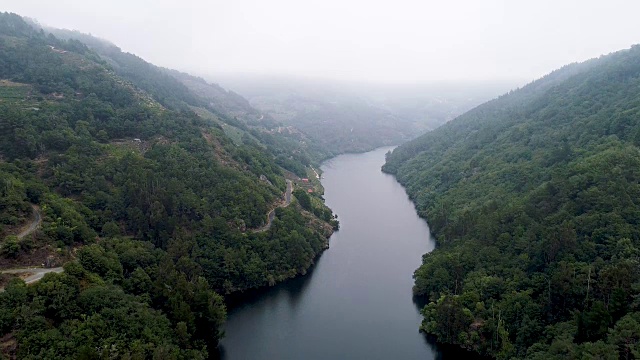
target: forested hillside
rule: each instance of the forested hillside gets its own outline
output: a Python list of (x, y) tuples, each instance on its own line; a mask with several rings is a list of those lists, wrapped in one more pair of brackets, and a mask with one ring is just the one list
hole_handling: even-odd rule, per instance
[(322, 146), (308, 137), (305, 133), (293, 128), (283, 131), (283, 124), (274, 120), (267, 114), (263, 114), (251, 106), (248, 101), (237, 94), (226, 90), (215, 84), (209, 83), (200, 78), (174, 70), (157, 67), (132, 54), (122, 52), (120, 48), (106, 41), (75, 31), (48, 28), (44, 28), (44, 32), (49, 32), (63, 39), (78, 40), (86, 44), (112, 66), (115, 72), (150, 94), (161, 103), (185, 110), (190, 110), (220, 126), (228, 137), (237, 145), (245, 144), (254, 145), (264, 149), (276, 156), (276, 164), (302, 177), (306, 176), (305, 166), (309, 166), (329, 157), (330, 153)]
[(437, 237), (438, 248), (423, 257), (423, 264), (415, 273), (415, 294), (430, 302), (423, 310), (424, 320), (421, 329), (444, 343), (452, 343), (496, 358), (563, 359), (640, 359), (640, 229), (640, 46), (582, 63), (570, 65), (524, 87), (478, 107), (436, 130), (398, 148), (388, 155), (385, 171), (396, 175)]
[[(311, 213), (331, 214), (326, 207), (307, 212), (296, 203), (278, 209), (272, 225), (265, 229), (268, 212), (282, 203), (287, 170), (303, 175), (311, 160), (305, 150), (257, 125), (234, 140), (228, 127), (238, 121), (225, 109), (190, 89), (164, 70), (89, 36), (59, 38), (11, 13), (0, 15), (0, 240), (0, 269), (23, 266), (64, 265), (64, 274), (48, 274), (38, 283), (28, 286), (19, 280), (11, 280), (0, 295), (0, 325), (3, 353), (22, 359), (47, 358), (113, 358), (202, 359), (218, 341), (226, 310), (221, 295), (267, 285), (304, 273), (325, 246), (335, 220), (330, 216), (323, 216), (330, 224)], [(17, 235), (36, 213), (43, 219), (35, 233), (24, 236)]]

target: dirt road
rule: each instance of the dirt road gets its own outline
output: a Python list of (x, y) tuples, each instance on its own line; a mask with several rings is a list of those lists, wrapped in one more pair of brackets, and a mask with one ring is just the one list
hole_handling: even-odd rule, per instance
[[(7, 274), (13, 274), (17, 275), (25, 281), (25, 283), (30, 284), (38, 281), (43, 278), (45, 274), (52, 272), (59, 273), (63, 272), (63, 267), (51, 268), (42, 268), (28, 267), (24, 268), (12, 269), (0, 271), (0, 273)], [(33, 221), (21, 232), (16, 236), (21, 239), (33, 233), (40, 227), (42, 220), (40, 209), (37, 205), (32, 205), (33, 211)], [(0, 289), (1, 292), (4, 289)]]
[(5, 270), (1, 272), (4, 274), (9, 274), (24, 275), (20, 277), (26, 282), (24, 283), (30, 284), (38, 281), (43, 278), (45, 274), (52, 272), (58, 273), (62, 273), (64, 271), (62, 267), (55, 268), (25, 268)]
[(270, 228), (273, 221), (275, 217), (275, 210), (280, 207), (284, 207), (288, 206), (291, 202), (292, 192), (292, 181), (287, 179), (286, 181), (287, 185), (286, 191), (284, 195), (284, 203), (279, 204), (276, 208), (272, 209), (267, 215), (268, 221), (266, 225), (253, 231), (257, 232), (261, 232), (266, 231)]
[(39, 207), (36, 205), (32, 205), (33, 210), (33, 214), (34, 220), (29, 225), (29, 226), (16, 236), (20, 239), (21, 239), (33, 233), (40, 225), (42, 221), (42, 215), (41, 215)]

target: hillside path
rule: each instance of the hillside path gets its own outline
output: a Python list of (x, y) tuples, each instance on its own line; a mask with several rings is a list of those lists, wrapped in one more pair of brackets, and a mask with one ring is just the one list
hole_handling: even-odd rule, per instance
[(33, 211), (33, 215), (34, 219), (29, 225), (29, 226), (16, 236), (20, 239), (21, 239), (33, 233), (40, 225), (42, 221), (42, 218), (40, 210), (38, 206), (36, 205), (32, 205)]
[(268, 221), (266, 225), (258, 229), (254, 230), (254, 232), (263, 232), (269, 230), (275, 217), (275, 210), (280, 207), (284, 207), (288, 206), (291, 202), (292, 192), (292, 181), (287, 179), (286, 181), (287, 185), (287, 188), (284, 195), (284, 203), (280, 203), (277, 207), (271, 210), (267, 215)]
[[(25, 268), (19, 268), (0, 271), (3, 274), (13, 274), (18, 275), (28, 284), (36, 282), (43, 278), (45, 274), (52, 272), (59, 273), (63, 272), (63, 267), (51, 268), (45, 268), (27, 267)], [(32, 205), (33, 213), (33, 221), (21, 232), (16, 236), (21, 239), (31, 234), (37, 230), (41, 224), (42, 220), (40, 209), (37, 205)], [(4, 291), (4, 289), (0, 287), (0, 291)]]

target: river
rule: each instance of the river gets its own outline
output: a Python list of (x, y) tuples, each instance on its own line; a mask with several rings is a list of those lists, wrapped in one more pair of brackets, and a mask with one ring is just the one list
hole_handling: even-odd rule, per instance
[(341, 155), (326, 162), (322, 167), (326, 203), (339, 216), (340, 228), (330, 239), (330, 247), (318, 260), (314, 268), (306, 275), (261, 292), (252, 298), (229, 310), (225, 331), (226, 335), (220, 345), (221, 357), (226, 360), (275, 359), (419, 359), (424, 360), (442, 358), (440, 352), (417, 331), (422, 317), (412, 299), (413, 272), (420, 265), (422, 254), (431, 251), (434, 245), (427, 223), (419, 218), (412, 203), (399, 183), (391, 176), (381, 172), (385, 153), (392, 148), (381, 148), (368, 153)]

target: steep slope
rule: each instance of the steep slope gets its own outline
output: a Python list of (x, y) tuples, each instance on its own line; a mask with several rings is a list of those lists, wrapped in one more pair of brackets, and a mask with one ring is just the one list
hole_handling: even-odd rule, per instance
[[(298, 165), (300, 164), (307, 166), (313, 165), (318, 166), (321, 161), (332, 156), (332, 152), (323, 144), (294, 126), (285, 126), (282, 122), (274, 120), (268, 113), (262, 113), (251, 106), (248, 101), (232, 91), (227, 91), (216, 84), (208, 83), (204, 79), (175, 71), (168, 71), (168, 73), (206, 101), (214, 108), (223, 128), (229, 135), (239, 134), (237, 142), (242, 142), (244, 138), (248, 137), (260, 143), (276, 156), (276, 162), (284, 168), (302, 177), (306, 177), (306, 170)], [(218, 109), (224, 110), (222, 115)]]
[(474, 109), (438, 129), (400, 147), (388, 155), (384, 170), (395, 175), (406, 188), (421, 215), (427, 219), (438, 240), (438, 249), (424, 256), (424, 263), (415, 273), (415, 294), (431, 301), (423, 310), (425, 318), (421, 329), (443, 341), (500, 358), (560, 359), (565, 358), (629, 358), (638, 354), (640, 335), (639, 271), (640, 233), (638, 226), (640, 217), (640, 47), (635, 47), (583, 63), (567, 66), (523, 88)]
[(302, 177), (306, 176), (306, 166), (318, 165), (319, 161), (329, 157), (328, 152), (304, 133), (293, 127), (282, 132), (283, 125), (275, 121), (267, 114), (262, 114), (250, 105), (248, 101), (232, 91), (228, 91), (215, 84), (209, 83), (202, 79), (174, 70), (157, 67), (132, 54), (122, 52), (120, 48), (106, 41), (75, 31), (56, 29), (46, 27), (42, 30), (64, 39), (76, 40), (86, 44), (112, 66), (116, 74), (126, 79), (153, 96), (155, 100), (166, 106), (177, 109), (194, 111), (201, 116), (217, 123), (236, 144), (252, 144), (274, 155), (278, 165)]
[[(66, 263), (64, 274), (47, 274), (41, 281), (27, 288), (20, 280), (11, 280), (0, 297), (0, 329), (3, 335), (3, 351), (19, 358), (90, 358), (116, 356), (143, 358), (206, 358), (207, 348), (216, 347), (225, 312), (222, 294), (268, 285), (304, 273), (324, 247), (332, 226), (301, 209), (297, 203), (277, 209), (275, 219), (268, 231), (257, 232), (267, 221), (267, 214), (281, 203), (286, 186), (285, 172), (277, 163), (278, 154), (256, 141), (233, 142), (219, 123), (192, 110), (218, 111), (224, 117), (224, 108), (219, 110), (161, 69), (94, 39), (112, 52), (107, 57), (75, 39), (63, 40), (37, 29), (15, 14), (0, 14), (0, 237), (0, 267)], [(31, 219), (33, 203), (41, 208), (42, 221), (40, 230), (22, 238), (15, 236)], [(330, 210), (316, 202), (324, 217), (331, 221)], [(305, 168), (291, 156), (292, 166)]]
[(260, 112), (251, 106), (248, 100), (237, 94), (231, 91), (228, 91), (216, 84), (209, 83), (203, 79), (178, 71), (166, 69), (167, 73), (188, 88), (194, 93), (207, 100), (212, 107), (223, 111), (228, 115), (233, 118), (239, 117), (242, 121), (247, 122), (258, 121), (261, 116)]

